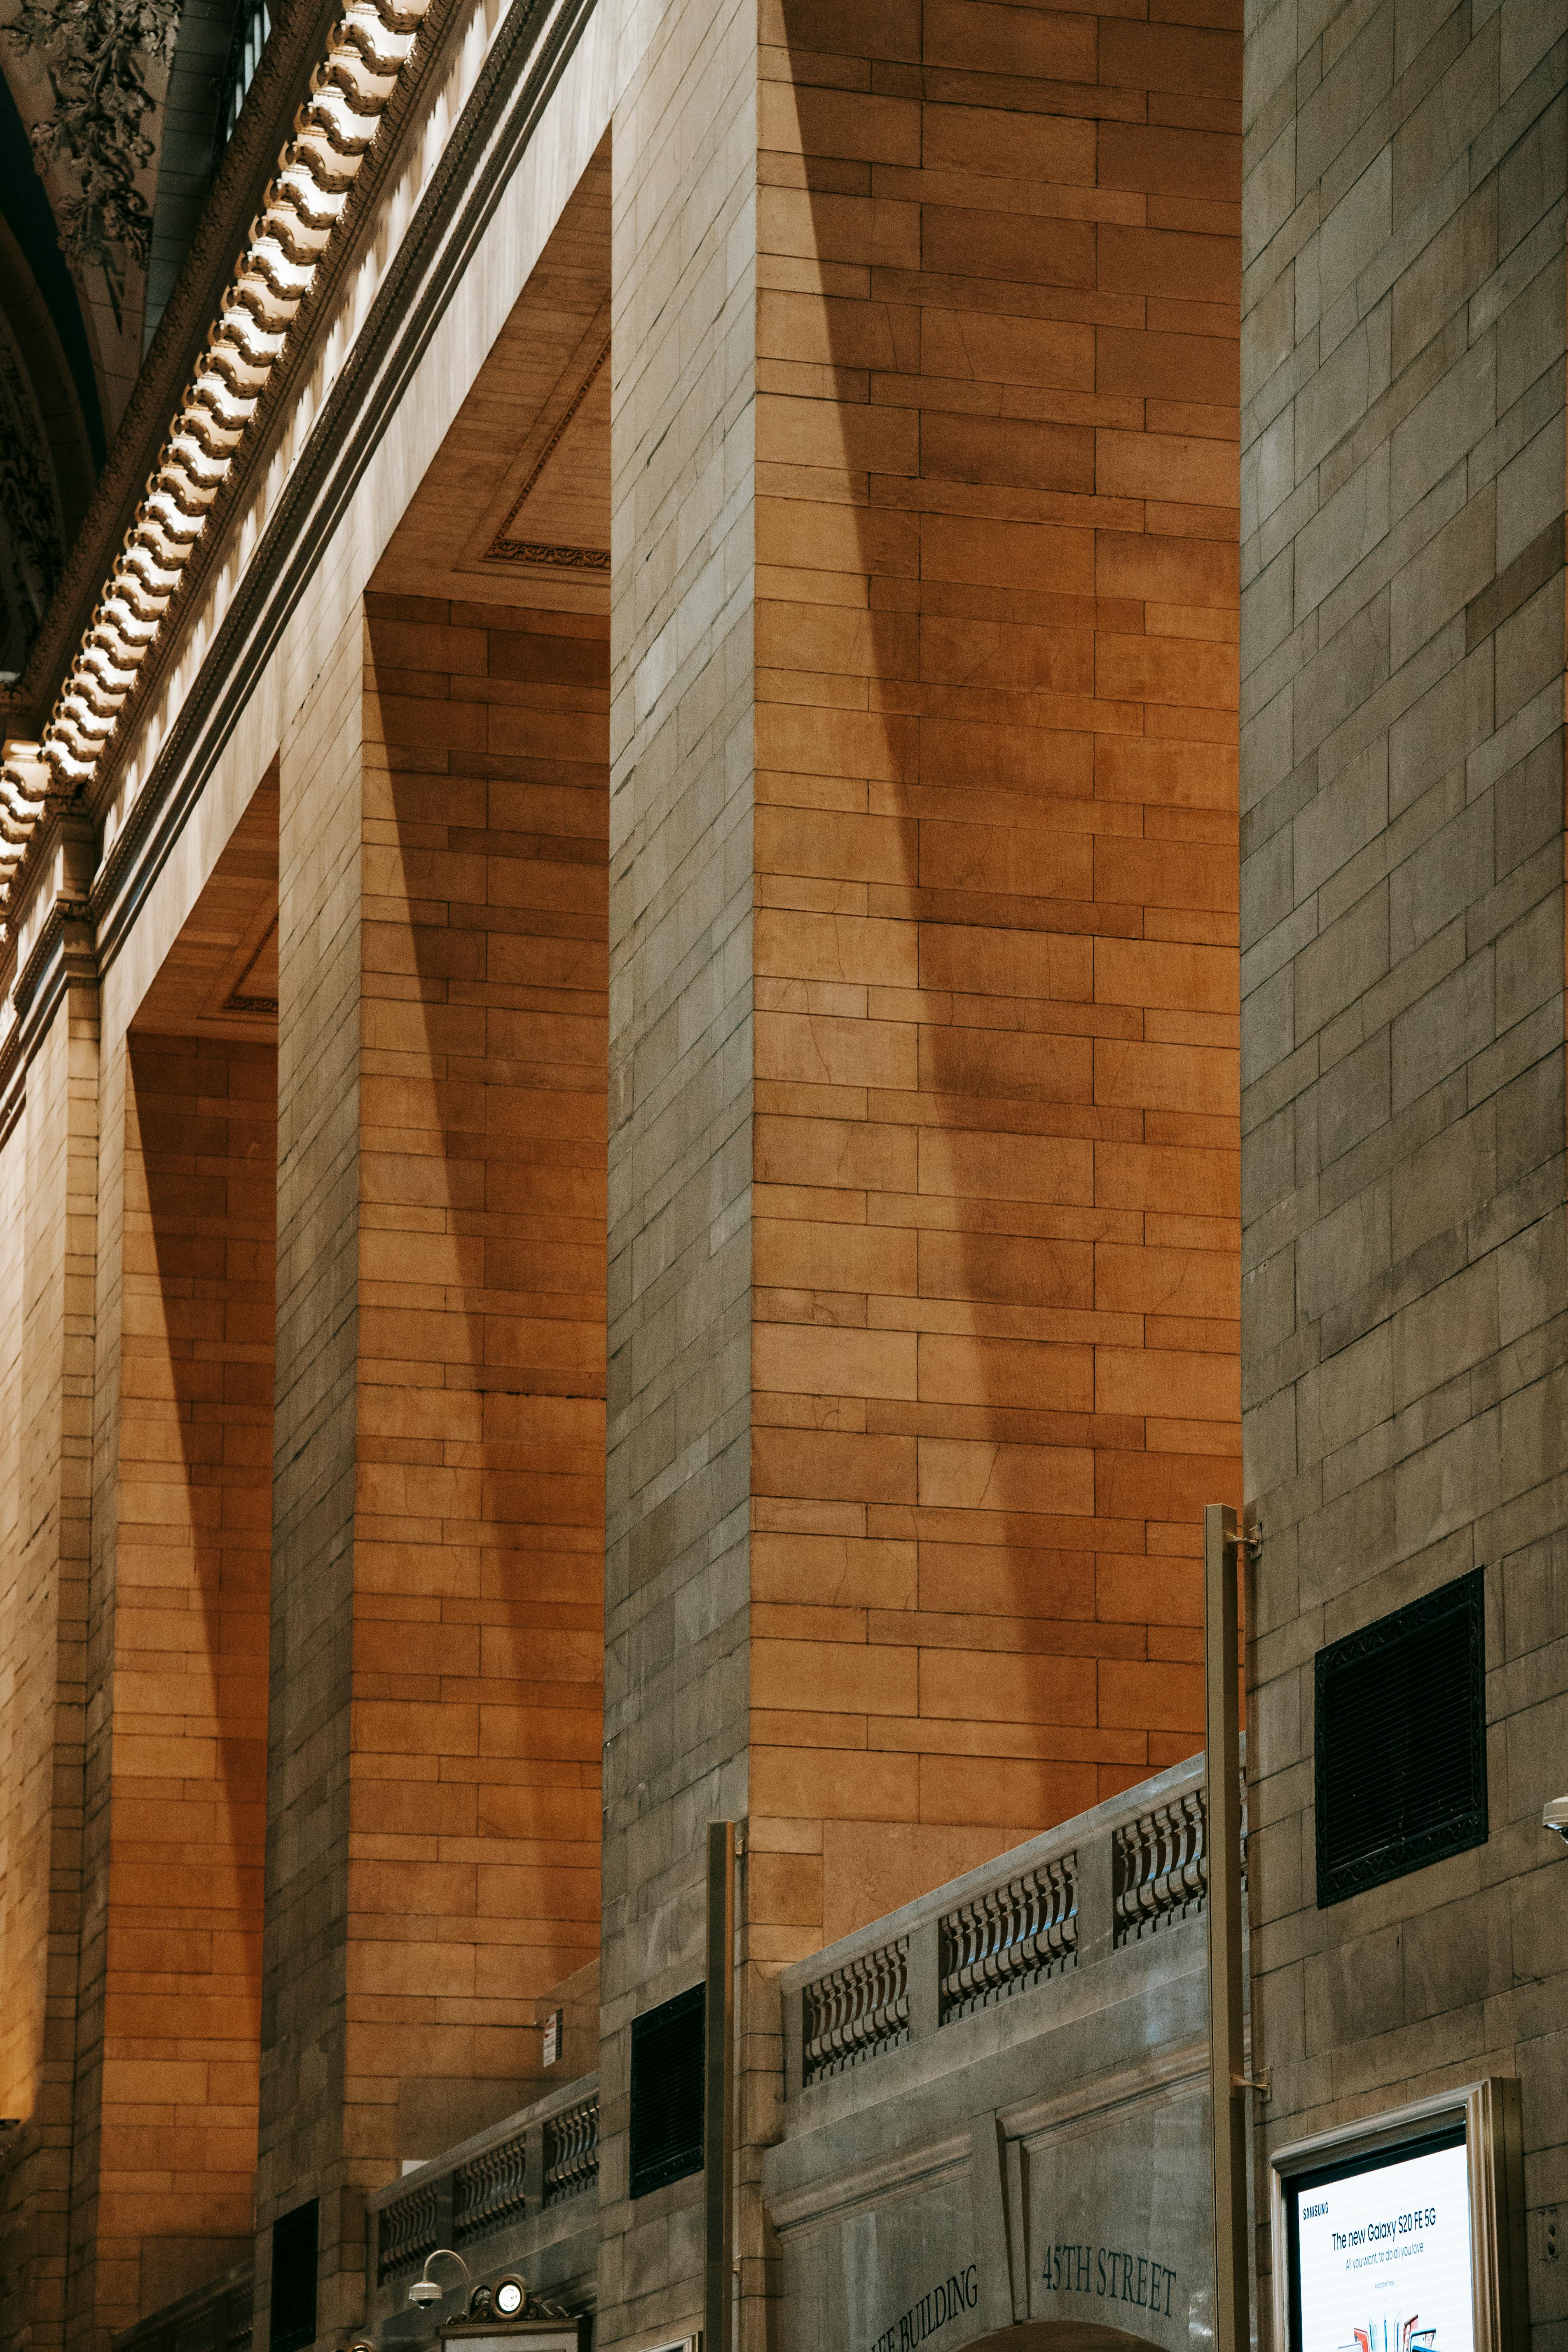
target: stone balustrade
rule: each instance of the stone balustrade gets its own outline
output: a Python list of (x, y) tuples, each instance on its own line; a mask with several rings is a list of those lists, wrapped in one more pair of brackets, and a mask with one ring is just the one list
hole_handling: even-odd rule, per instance
[[(575, 2305), (574, 2289), (595, 2265), (599, 2106), (597, 2077), (587, 2075), (571, 2084), (406, 2174), (367, 2200), (371, 2235), (369, 2320), (390, 2318), (405, 2305), (406, 2287), (438, 2247), (460, 2253), (476, 2283), (490, 2273), (516, 2267), (526, 2272), (531, 2291), (549, 2301), (561, 2291)], [(438, 2316), (451, 2319), (468, 2293), (453, 2284)]]
[(1204, 1911), (1207, 1880), (1205, 1760), (1201, 1753), (789, 1969), (782, 1976), (787, 2097), (989, 2007), (1100, 1960)]

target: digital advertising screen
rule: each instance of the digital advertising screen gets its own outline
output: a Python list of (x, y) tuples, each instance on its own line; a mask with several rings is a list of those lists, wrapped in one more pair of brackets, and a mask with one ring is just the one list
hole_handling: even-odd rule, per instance
[(1295, 2177), (1285, 2186), (1295, 2352), (1475, 2352), (1469, 2180), (1464, 2125), (1458, 2123), (1441, 2132)]

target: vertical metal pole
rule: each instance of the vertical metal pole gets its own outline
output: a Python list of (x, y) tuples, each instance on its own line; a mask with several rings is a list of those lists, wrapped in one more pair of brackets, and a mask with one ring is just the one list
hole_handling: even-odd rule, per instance
[(1215, 2352), (1247, 2352), (1249, 2332), (1243, 2027), (1238, 1664), (1237, 1538), (1236, 1515), (1228, 1507), (1212, 1505), (1205, 1512), (1205, 1733), (1207, 1790), (1207, 1898), (1212, 2159), (1215, 2236)]
[(732, 2352), (733, 2161), (732, 2153), (734, 1937), (735, 1933), (735, 1824), (731, 1822), (710, 1822), (708, 1828), (704, 2181), (705, 2232), (704, 2352)]

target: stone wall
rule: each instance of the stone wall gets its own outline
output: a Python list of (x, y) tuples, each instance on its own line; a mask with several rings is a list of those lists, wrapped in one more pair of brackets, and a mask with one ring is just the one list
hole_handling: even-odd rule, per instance
[(597, 1951), (603, 1547), (606, 626), (601, 617), (372, 594), (367, 599), (360, 1179), (359, 1511), (355, 1541), (353, 1859), (350, 1874), (360, 2026), (351, 2033), (351, 2096), (396, 2104), (395, 2147), (382, 2134), (376, 2155), (430, 2155), (517, 2105), (541, 2058), (521, 2009)]
[[(500, 890), (529, 865), (544, 895), (489, 908), (490, 933), (531, 929), (551, 954), (570, 940), (573, 969), (537, 971), (494, 1009), (532, 1031), (490, 1094), (552, 1097), (533, 1124), (538, 1165), (562, 1188), (544, 1217), (521, 1191), (482, 1203), (458, 1250), (477, 1244), (486, 1292), (448, 1287), (465, 1347), (478, 1345), (484, 1421), (466, 1458), (443, 1434), (437, 1470), (478, 1507), (460, 1538), (468, 1599), (445, 1592), (449, 1650), (468, 1645), (452, 1690), (452, 1759), (364, 1745), (367, 1760), (352, 1787), (362, 1223), (416, 1246), (430, 1203), (400, 1196), (361, 1217), (361, 1004), (396, 998), (405, 974), (363, 982), (363, 589), (603, 136), (614, 72), (624, 68), (615, 0), (559, 59), (544, 119), (493, 188), (439, 333), (375, 417), (334, 520), (300, 545), (320, 560), (286, 585), (265, 551), (268, 520), (308, 468), (310, 427), (374, 317), (367, 297), (391, 260), (407, 260), (415, 199), (452, 138), (499, 17), (459, 13), (350, 233), (359, 241), (336, 292), (327, 290), (307, 331), (321, 338), (299, 386), (302, 405), (279, 401), (246, 445), (218, 560), (184, 613), (173, 661), (117, 738), (98, 846), (118, 839), (174, 723), (194, 715), (204, 737), (99, 932), (113, 1094), (127, 1028), (234, 839), (281, 740), (284, 782), (277, 1591), (268, 1792), (271, 1937), (264, 1980), (258, 2329), (267, 2318), (267, 2248), (274, 2213), (321, 2189), (324, 2326), (357, 2312), (358, 2186), (511, 2104), (538, 2063), (531, 1986), (556, 1981), (595, 1947), (602, 1544), (604, 1045), (592, 1033), (586, 1155), (563, 1051), (567, 1031), (603, 1032), (604, 699), (602, 641), (549, 715), (535, 674), (499, 671), (468, 698), (512, 704), (511, 740), (467, 775), (549, 781), (516, 738), (531, 704), (552, 757), (574, 725), (594, 744), (588, 858), (567, 792), (520, 836), (479, 852)], [(5, 2114), (26, 2126), (0, 2154), (6, 2326), (58, 2344), (73, 2295), (73, 2327), (93, 2326), (110, 1864), (114, 1580), (110, 1570), (120, 1464), (118, 1328), (100, 1319), (96, 1381), (92, 1368), (95, 1024), (63, 1018), (27, 1041), (32, 1100), (3, 1150), (25, 1246), (0, 1327), (1, 1510), (30, 1531), (2, 1556)], [(382, 1808), (354, 1860), (372, 1893), (379, 1871), (400, 1906), (426, 1862), (468, 1878), (443, 1976), (348, 1934), (350, 1799)], [(549, 385), (548, 337), (526, 346), (521, 382), (480, 390), (445, 526), (490, 495), (517, 455), (527, 395)], [(417, 1509), (404, 1509), (428, 1461), (408, 1439), (408, 1361), (374, 1359), (365, 1444), (376, 1501), (399, 1485), (398, 1512), (424, 1541)], [(77, 1902), (81, 1871), (89, 1447), (105, 1572), (100, 1579), (94, 1895), (103, 1904), (84, 1932)], [(277, 626), (236, 657), (219, 625), (263, 580)], [(400, 1696), (414, 1643), (393, 1608), (366, 1645)], [(118, 1191), (98, 1234), (100, 1306), (121, 1298)], [(362, 2046), (345, 2052), (350, 1942), (367, 1958)], [(585, 935), (557, 887), (592, 867), (600, 911)], [(528, 1139), (499, 1118), (492, 1158), (528, 1165)], [(419, 1412), (464, 1367), (437, 1346)], [(75, 2254), (67, 2252), (72, 2165), (85, 2199)], [(427, 1159), (428, 1133), (398, 1136), (386, 1157)], [(374, 1309), (410, 1307), (384, 1264)], [(481, 1736), (468, 1697), (483, 1687), (494, 1706)]]
[(271, 1531), (276, 1051), (269, 1044), (132, 1035), (121, 1089), (124, 1150), (108, 1154), (121, 1186), (115, 1378), (100, 1391), (112, 1397), (118, 1444), (95, 1527), (95, 1580), (112, 1587), (95, 1613), (90, 1821), (78, 2066), (79, 2174), (73, 2202), (79, 2278), (92, 2278), (83, 2326), (121, 2328), (244, 2256), (250, 2245), (256, 2131), (266, 1731), (266, 1662)]
[[(1568, 2191), (1563, 1953), (1568, 1947), (1568, 1873), (1539, 1826), (1542, 1801), (1560, 1791), (1568, 1727), (1561, 1659), (1565, 1605), (1563, 893), (1563, 35), (1560, 10), (1533, 5), (1318, 7), (1290, 0), (1252, 10), (1247, 31), (1243, 484), (1244, 1331), (1248, 1485), (1264, 1523), (1253, 1620), (1255, 2011), (1274, 2140), (1491, 2071), (1522, 2077), (1528, 2201), (1536, 2209)], [(1311, 1659), (1318, 1647), (1477, 1565), (1487, 1570), (1489, 1843), (1321, 1913), (1315, 1909)], [(1532, 2222), (1531, 2285), (1538, 2329), (1568, 2311)]]
[[(311, 671), (300, 682), (279, 754), (278, 1217), (274, 1521), (258, 2193), (259, 2311), (268, 2312), (269, 2224), (331, 2177), (341, 2143), (347, 1921), (343, 1885), (348, 1834), (358, 1233), (357, 1134), (360, 1052), (360, 772), (363, 728), (363, 616), (353, 607), (334, 643), (310, 647)], [(334, 2272), (342, 2230), (331, 2203), (322, 2228)]]
[(4, 2150), (7, 2277), (16, 2281), (15, 2315), (40, 2346), (64, 2344), (73, 2293), (71, 2224), (87, 1666), (97, 1210), (99, 1009), (95, 989), (68, 986), (37, 1037), (26, 1108), (5, 1146), (18, 1272), (11, 1306), (6, 1408), (15, 1478), (12, 1527), (0, 1590), (0, 1664), (7, 1732), (4, 1912), (0, 1929), (6, 2112), (19, 2121), (16, 2146)]
[(746, 1811), (747, 1556), (751, 1463), (752, 525), (756, 30), (752, 0), (689, 0), (665, 12), (646, 56), (636, 61), (614, 118), (609, 1165), (600, 2322), (603, 2341), (700, 2323), (702, 2296), (701, 2179), (687, 2179), (627, 2203), (626, 2138), (630, 2017), (703, 1976), (705, 1822)]
[(689, 2322), (699, 2293), (695, 2183), (624, 2205), (625, 2021), (700, 1974), (701, 1822), (744, 1811), (741, 2277), (744, 2328), (758, 2326), (773, 2274), (755, 2195), (754, 2144), (777, 2129), (768, 1969), (1194, 1747), (1202, 1735), (1196, 1557), (1202, 1503), (1237, 1489), (1235, 559), (1240, 56), (1235, 24), (892, 6), (857, 16), (802, 4), (742, 18), (676, 12), (616, 114), (610, 1417), (603, 2324), (609, 2337)]
[(315, 687), (282, 753), (279, 1465), (260, 2187), (262, 2224), (309, 2195), (321, 2197), (321, 2324), (351, 2320), (363, 2292), (363, 2190), (518, 2107), (541, 2068), (532, 2000), (596, 1948), (604, 1310), (605, 624), (596, 618), (374, 594)]
[(1205, 1501), (1237, 1496), (1235, 562), (1240, 43), (1226, 0), (1149, 20), (956, 5), (882, 6), (865, 18), (803, 0), (764, 9), (759, 226), (756, 1292), (752, 1806), (758, 1952), (792, 1958), (1191, 1751), (1202, 1739), (1199, 1528)]

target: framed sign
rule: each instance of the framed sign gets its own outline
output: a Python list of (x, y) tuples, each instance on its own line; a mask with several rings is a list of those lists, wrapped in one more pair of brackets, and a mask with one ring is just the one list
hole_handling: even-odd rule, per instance
[(1271, 2156), (1276, 2341), (1280, 2352), (1520, 2352), (1527, 2332), (1522, 2271), (1523, 2202), (1517, 2082), (1497, 2078), (1279, 2149)]

